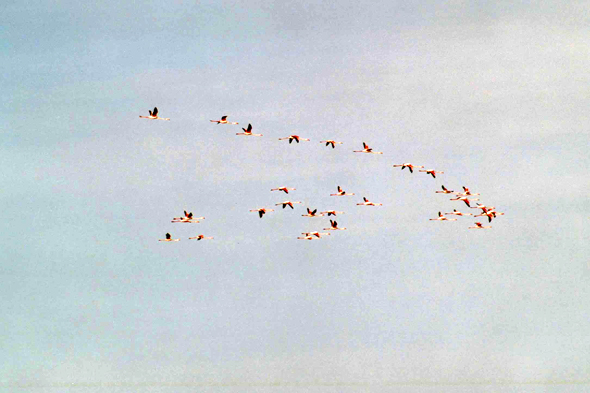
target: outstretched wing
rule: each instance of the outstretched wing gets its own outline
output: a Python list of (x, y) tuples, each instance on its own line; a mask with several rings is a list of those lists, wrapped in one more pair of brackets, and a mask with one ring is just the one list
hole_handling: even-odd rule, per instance
[(153, 114), (154, 117), (156, 117), (158, 113), (158, 108), (156, 107), (154, 107)]
[(169, 240), (171, 239), (171, 234), (170, 233), (166, 233), (166, 239)]
[(227, 119), (227, 115), (223, 116), (222, 115), (221, 120), (224, 121)]

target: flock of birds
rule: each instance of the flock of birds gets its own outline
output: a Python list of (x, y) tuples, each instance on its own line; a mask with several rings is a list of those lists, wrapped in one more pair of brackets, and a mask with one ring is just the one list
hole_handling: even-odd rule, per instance
[[(487, 217), (489, 224), (496, 217), (505, 214), (497, 211), (494, 206), (488, 206), (478, 203), (472, 206), (472, 202), (478, 200), (479, 193), (472, 193), (467, 187), (463, 186), (463, 192), (449, 190), (442, 184), (442, 191), (434, 191), (438, 193), (455, 195), (449, 200), (456, 201), (463, 201), (468, 208), (481, 210), (480, 214), (466, 213), (455, 210), (446, 213), (438, 212), (438, 217), (429, 219), (433, 221), (457, 221), (457, 218), (448, 218), (447, 215), (462, 216)], [(206, 217), (194, 217), (192, 212), (185, 211), (183, 216), (173, 218), (171, 223), (198, 223)], [(345, 212), (333, 210), (318, 212), (317, 209), (311, 210), (308, 206), (307, 213), (302, 217), (309, 217), (336, 216)], [(302, 240), (313, 240), (328, 236), (331, 232), (312, 231), (314, 232), (303, 232), (296, 238)], [(149, 111), (149, 116), (138, 116), (141, 118), (155, 120), (171, 120), (167, 118), (158, 117), (158, 108), (156, 107)], [(288, 140), (289, 144), (293, 142), (310, 141), (310, 139), (303, 138), (298, 135), (289, 135), (278, 140)], [(253, 136), (260, 137), (264, 134), (257, 134), (252, 132), (252, 125), (248, 124), (248, 128), (242, 128), (243, 132), (235, 134), (241, 136)], [(408, 168), (410, 173), (414, 173), (414, 168), (424, 168), (424, 166), (406, 163), (392, 165), (393, 167)], [(275, 206), (281, 206), (284, 210), (287, 206), (294, 210), (294, 205), (303, 202), (286, 200), (275, 204)], [(363, 150), (352, 150), (356, 153), (383, 154), (383, 152), (374, 151), (363, 141)], [(337, 221), (330, 219), (330, 227), (322, 229), (326, 231), (346, 230), (346, 227), (339, 227)], [(249, 210), (252, 212), (257, 212), (260, 218), (275, 209), (263, 207)], [(238, 122), (228, 122), (227, 116), (223, 116), (218, 120), (210, 120), (212, 123), (221, 124), (238, 125)], [(444, 174), (444, 172), (431, 169), (418, 169), (436, 179), (437, 174)], [(345, 192), (339, 185), (336, 192), (329, 196), (353, 196), (356, 194)], [(382, 203), (374, 203), (363, 197), (362, 202), (355, 204), (361, 206), (382, 206)], [(324, 140), (319, 142), (333, 148), (344, 143), (334, 140)], [(282, 186), (271, 189), (271, 191), (278, 191), (288, 194), (296, 188)], [(488, 229), (492, 226), (485, 226), (480, 222), (475, 222), (475, 226), (468, 227), (468, 229)], [(173, 239), (170, 233), (166, 233), (165, 239), (158, 239), (163, 242), (177, 242), (181, 239)], [(187, 238), (190, 240), (198, 240), (213, 239), (213, 237), (201, 235)]]

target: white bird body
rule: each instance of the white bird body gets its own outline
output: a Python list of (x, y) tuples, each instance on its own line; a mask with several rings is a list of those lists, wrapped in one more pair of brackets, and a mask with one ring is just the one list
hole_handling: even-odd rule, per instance
[(170, 118), (162, 118), (157, 116), (158, 112), (158, 108), (156, 107), (155, 106), (153, 111), (149, 110), (149, 116), (139, 116), (140, 118), (151, 119), (168, 120), (169, 122)]

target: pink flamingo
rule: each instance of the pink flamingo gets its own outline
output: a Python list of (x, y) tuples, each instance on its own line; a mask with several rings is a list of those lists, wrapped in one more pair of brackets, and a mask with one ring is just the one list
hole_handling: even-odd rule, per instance
[(414, 165), (410, 163), (404, 163), (402, 164), (397, 164), (392, 166), (395, 167), (401, 167), (401, 170), (405, 169), (406, 167), (411, 171), (409, 172), (413, 173), (413, 168), (424, 168), (424, 166), (420, 166)]
[(419, 170), (419, 172), (424, 172), (431, 175), (434, 178), (436, 178), (436, 174), (438, 173), (443, 174), (445, 173), (442, 171), (431, 170), (433, 169), (429, 170)]
[(371, 151), (374, 150), (368, 146), (364, 141), (363, 143), (363, 150), (359, 151), (352, 151), (355, 152), (363, 153), (380, 154), (384, 154), (381, 152), (375, 152)]
[(275, 204), (275, 206), (283, 205), (282, 206), (283, 209), (285, 209), (287, 205), (288, 206), (292, 209), (294, 209), (293, 204), (300, 204), (303, 202), (297, 201), (286, 201), (279, 203)]
[(290, 190), (296, 190), (296, 188), (280, 187), (276, 188), (271, 189), (271, 191), (282, 191), (288, 194)]
[(335, 194), (330, 194), (330, 196), (349, 196), (356, 195), (353, 193), (347, 193), (343, 190), (342, 190), (340, 186), (337, 186), (337, 193)]
[(190, 240), (195, 239), (199, 241), (205, 239), (215, 239), (212, 237), (205, 237), (205, 236), (201, 234), (195, 237), (189, 237)]
[(443, 191), (434, 191), (437, 193), (450, 194), (455, 192), (453, 190), (449, 190), (443, 185), (441, 186)]
[(158, 108), (156, 107), (154, 107), (153, 113), (150, 109), (149, 114), (151, 115), (147, 116), (138, 116), (141, 118), (150, 119), (169, 120), (171, 119), (169, 118), (162, 118), (157, 116), (158, 112)]
[(324, 230), (344, 230), (348, 229), (346, 227), (342, 228), (343, 227), (338, 227), (338, 225), (336, 221), (330, 220), (331, 227), (329, 228), (324, 228)]
[(261, 134), (253, 134), (252, 131), (252, 126), (253, 125), (249, 124), (247, 129), (243, 128), (241, 129), (245, 132), (241, 133), (236, 133), (236, 135), (256, 136), (264, 136)]
[(260, 218), (261, 218), (268, 212), (274, 211), (274, 209), (260, 208), (258, 209), (253, 209), (249, 211), (254, 212), (258, 212)]
[(229, 124), (236, 125), (240, 123), (235, 122), (229, 122), (228, 123), (227, 118), (229, 116), (225, 115), (223, 116), (222, 116), (220, 120), (210, 120), (210, 122), (213, 122), (218, 124)]
[(490, 226), (482, 226), (482, 223), (480, 222), (475, 222), (475, 225), (477, 226), (467, 228), (470, 229), (486, 229), (493, 228)]
[(445, 216), (440, 212), (438, 212), (438, 218), (432, 219), (429, 220), (444, 221), (455, 221), (458, 219), (452, 218), (454, 219), (450, 219)]
[(177, 242), (181, 240), (179, 239), (172, 239), (170, 233), (166, 233), (166, 238), (164, 239), (159, 239), (159, 241), (164, 242)]
[(342, 142), (338, 142), (333, 140), (326, 140), (324, 141), (320, 141), (320, 143), (325, 143), (327, 147), (328, 146), (331, 145), (333, 149), (334, 147), (335, 149), (335, 144), (343, 144)]
[(382, 206), (382, 204), (380, 203), (375, 203), (371, 202), (365, 197), (363, 197), (363, 203), (357, 203), (357, 205), (372, 206)]
[(290, 135), (289, 137), (279, 138), (279, 140), (289, 140), (289, 144), (290, 144), (294, 141), (296, 141), (298, 143), (301, 141), (310, 141), (310, 139), (301, 138), (300, 136), (296, 135)]

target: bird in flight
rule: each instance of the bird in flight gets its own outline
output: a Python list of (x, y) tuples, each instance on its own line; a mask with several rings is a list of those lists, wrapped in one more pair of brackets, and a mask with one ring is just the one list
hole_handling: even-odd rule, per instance
[(296, 190), (296, 188), (280, 187), (275, 188), (271, 189), (271, 191), (282, 191), (288, 194), (290, 190)]
[(199, 241), (199, 240), (208, 239), (215, 239), (212, 237), (205, 237), (205, 236), (201, 234), (195, 237), (189, 237), (190, 240), (195, 239)]
[(463, 213), (454, 209), (453, 212), (445, 213), (445, 214), (461, 216), (469, 216), (473, 215), (470, 213)]
[(240, 123), (235, 122), (229, 122), (228, 123), (227, 118), (229, 116), (225, 115), (223, 116), (222, 116), (220, 120), (210, 120), (210, 122), (213, 122), (219, 124), (229, 124), (236, 125)]
[(372, 206), (382, 206), (382, 204), (380, 203), (375, 203), (371, 202), (365, 197), (363, 197), (363, 202), (361, 203), (357, 203), (357, 205)]
[(320, 141), (320, 143), (325, 143), (327, 147), (328, 146), (331, 145), (333, 149), (334, 147), (335, 149), (335, 144), (342, 144), (342, 142), (340, 142), (333, 140), (326, 140), (324, 141)]
[(289, 144), (290, 144), (294, 141), (296, 141), (298, 143), (301, 141), (310, 141), (310, 139), (302, 138), (300, 136), (296, 135), (290, 135), (289, 137), (279, 138), (279, 140), (289, 140)]
[(409, 172), (413, 173), (413, 168), (424, 168), (424, 166), (420, 166), (414, 165), (410, 163), (404, 163), (402, 164), (397, 164), (392, 166), (395, 167), (401, 167), (401, 170), (405, 169), (406, 167), (411, 171)]
[(331, 227), (329, 228), (324, 228), (324, 230), (344, 230), (348, 229), (346, 227), (342, 228), (343, 227), (338, 227), (338, 225), (336, 221), (332, 220), (330, 220)]
[(454, 218), (452, 219), (450, 219), (445, 216), (439, 211), (438, 214), (438, 218), (432, 219), (429, 220), (446, 221), (454, 221), (458, 220)]
[(188, 213), (185, 209), (184, 213), (184, 217), (174, 217), (172, 221), (170, 222), (175, 223), (199, 223), (201, 219), (205, 219), (205, 217), (193, 217), (193, 213), (192, 212)]
[(341, 211), (329, 210), (327, 211), (322, 212), (320, 213), (329, 216), (336, 216), (338, 214), (343, 214), (345, 213)]
[(340, 186), (337, 186), (337, 193), (335, 194), (330, 194), (330, 196), (349, 196), (356, 195), (353, 193), (347, 193), (343, 190), (342, 190)]
[(428, 170), (419, 170), (419, 172), (424, 172), (431, 175), (434, 178), (436, 178), (436, 174), (438, 173), (442, 174), (445, 172), (441, 171), (437, 171), (432, 169)]
[(248, 129), (243, 128), (241, 129), (245, 132), (241, 133), (236, 133), (236, 135), (256, 136), (264, 136), (261, 134), (253, 134), (252, 131), (252, 126), (250, 123), (247, 128)]
[(156, 107), (155, 106), (153, 111), (149, 110), (149, 116), (138, 116), (141, 118), (150, 119), (169, 120), (171, 119), (169, 118), (162, 118), (157, 116), (158, 112), (158, 108)]
[(274, 211), (274, 209), (260, 208), (258, 209), (253, 209), (249, 211), (254, 212), (258, 212), (260, 218), (261, 218), (268, 212)]
[(364, 141), (363, 144), (363, 150), (357, 151), (352, 151), (355, 152), (363, 153), (380, 154), (384, 154), (381, 152), (374, 152), (373, 149), (368, 146)]
[(453, 190), (449, 190), (443, 185), (441, 186), (442, 190), (443, 191), (434, 191), (437, 193), (450, 194), (455, 192)]
[(279, 203), (275, 204), (275, 206), (283, 205), (282, 206), (283, 210), (284, 209), (288, 206), (292, 209), (294, 209), (293, 204), (300, 204), (303, 202), (297, 201), (286, 201)]
[(470, 202), (474, 200), (480, 200), (476, 198), (468, 199), (468, 197), (466, 196), (457, 196), (457, 198), (453, 198), (449, 200), (460, 200), (464, 201), (467, 206), (470, 207)]
[(316, 217), (323, 216), (323, 214), (321, 213), (317, 213), (317, 209), (313, 210), (313, 211), (309, 208), (307, 208), (307, 210), (308, 214), (305, 214), (301, 216), (308, 217)]
[(490, 226), (482, 226), (482, 223), (480, 222), (475, 222), (475, 225), (477, 226), (467, 228), (470, 229), (486, 229), (493, 228)]
[(179, 239), (172, 239), (171, 234), (166, 232), (165, 239), (159, 239), (159, 241), (166, 242), (177, 242), (181, 240)]

